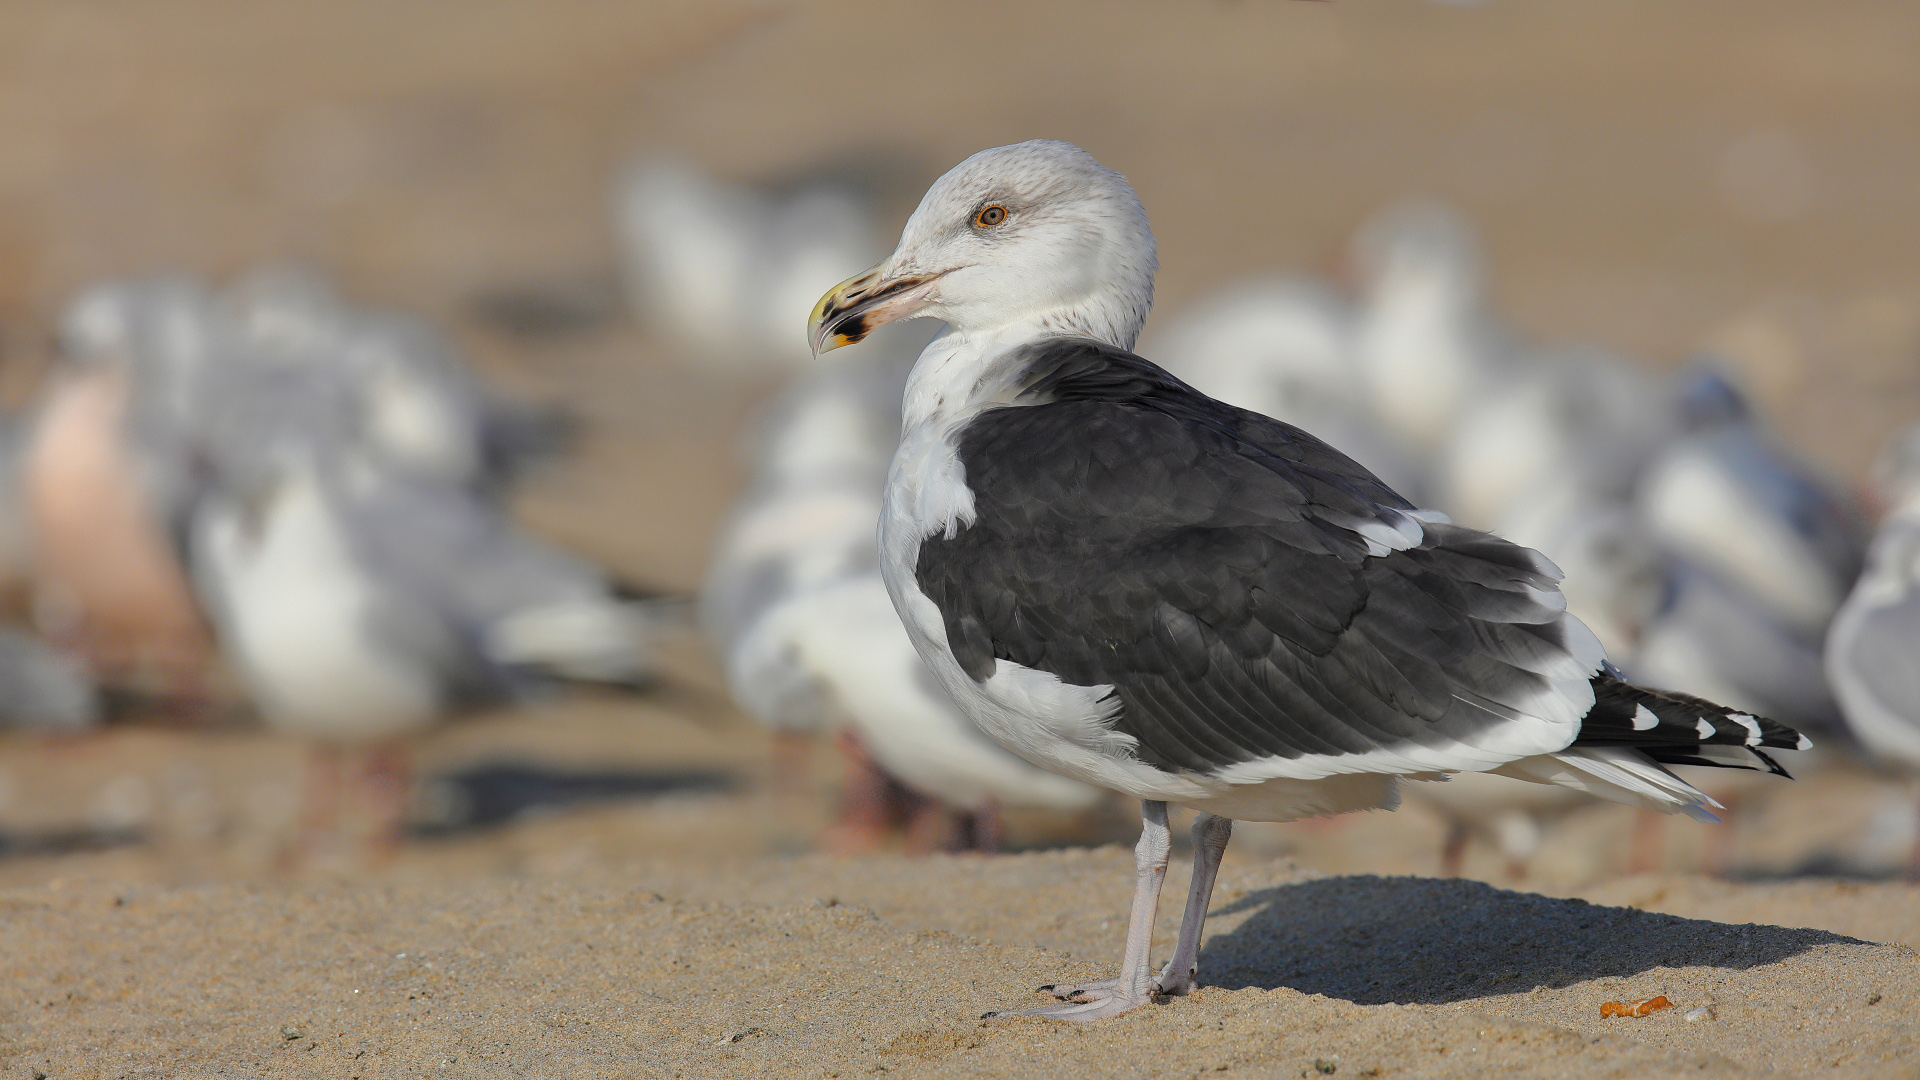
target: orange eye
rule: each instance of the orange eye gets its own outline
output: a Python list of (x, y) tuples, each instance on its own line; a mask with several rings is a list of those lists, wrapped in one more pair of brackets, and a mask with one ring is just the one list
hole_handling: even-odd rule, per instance
[(996, 227), (1005, 221), (1007, 217), (1007, 210), (1002, 206), (994, 204), (983, 207), (977, 214), (974, 225), (984, 228)]

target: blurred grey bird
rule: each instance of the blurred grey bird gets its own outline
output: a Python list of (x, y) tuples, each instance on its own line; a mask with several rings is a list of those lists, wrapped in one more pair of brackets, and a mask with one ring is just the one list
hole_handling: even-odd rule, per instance
[(35, 731), (48, 734), (79, 734), (97, 727), (102, 720), (101, 705), (96, 689), (81, 666), (72, 658), (50, 647), (38, 637), (16, 628), (0, 626), (0, 729)]
[[(1902, 433), (1880, 462), (1877, 479), (1891, 508), (1871, 543), (1865, 571), (1840, 609), (1828, 633), (1825, 654), (1826, 669), (1850, 733), (1875, 757), (1908, 773), (1920, 772), (1920, 429), (1919, 425)], [(1918, 839), (1909, 857), (1909, 877), (1920, 881), (1920, 843)]]
[(298, 376), (304, 368), (323, 367), (350, 395), (352, 430), (363, 450), (384, 460), (389, 466), (440, 481), (494, 492), (526, 468), (563, 448), (571, 432), (571, 419), (558, 410), (504, 398), (490, 391), (436, 328), (408, 314), (350, 305), (321, 276), (291, 266), (257, 271), (240, 280), (228, 294), (239, 353), (249, 364)]
[(188, 279), (163, 277), (110, 283), (85, 290), (67, 307), (60, 326), (64, 360), (51, 372), (32, 409), (19, 472), (25, 521), (34, 554), (34, 612), (37, 627), (60, 647), (81, 658), (103, 683), (189, 709), (204, 707), (210, 696), (206, 676), (213, 649), (187, 584), (178, 541), (196, 481), (187, 442), (194, 428), (195, 391), (224, 349), (216, 299), (209, 290)]
[(1823, 674), (1820, 635), (1807, 633), (1783, 621), (1749, 593), (1681, 558), (1670, 563), (1665, 599), (1648, 621), (1636, 650), (1622, 662), (1631, 677), (1650, 685), (1700, 696), (1711, 695), (1736, 707), (1810, 729), (1832, 728), (1838, 711)]
[(26, 504), (24, 461), (31, 432), (26, 417), (0, 413), (0, 593), (17, 593), (25, 589), (32, 574), (33, 546)]
[(803, 334), (807, 316), (820, 292), (869, 264), (883, 247), (866, 195), (846, 183), (821, 178), (783, 186), (752, 186), (720, 180), (677, 158), (659, 157), (637, 162), (622, 176), (615, 193), (615, 212), (630, 296), (643, 319), (688, 349), (688, 358), (730, 374), (780, 373), (811, 365), (814, 356)]
[(1501, 531), (1509, 521), (1535, 514), (1532, 504), (1544, 500), (1564, 503), (1574, 491), (1593, 501), (1625, 504), (1649, 461), (1680, 432), (1679, 422), (1668, 393), (1650, 376), (1623, 358), (1595, 348), (1513, 349), (1513, 363), (1465, 404), (1440, 456), (1439, 502), (1457, 520), (1471, 527)]
[(1691, 432), (1667, 446), (1649, 467), (1639, 487), (1638, 504), (1653, 536), (1665, 547), (1750, 597), (1769, 616), (1816, 642), (1860, 572), (1866, 539), (1858, 512), (1840, 490), (1770, 438), (1752, 416), (1744, 397), (1726, 375), (1703, 365), (1689, 374), (1681, 392), (1681, 411)]
[(457, 708), (516, 699), (558, 679), (637, 686), (651, 677), (650, 625), (644, 610), (617, 598), (606, 577), (519, 534), (500, 512), (467, 488), (415, 478), (324, 442), (285, 437), (260, 449), (254, 467), (243, 473), (219, 472), (196, 505), (191, 532), (193, 577), (225, 647), (269, 727), (311, 740), (317, 763), (307, 797), (316, 834), (328, 832), (342, 747), (354, 750), (372, 787), (367, 801), (379, 810), (378, 851), (396, 845), (408, 771), (404, 740)]

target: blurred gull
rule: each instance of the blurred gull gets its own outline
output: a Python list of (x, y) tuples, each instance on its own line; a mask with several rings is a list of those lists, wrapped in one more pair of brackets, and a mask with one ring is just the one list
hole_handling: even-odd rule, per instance
[(738, 374), (788, 370), (809, 365), (814, 357), (803, 334), (806, 317), (821, 291), (870, 263), (882, 248), (866, 199), (846, 185), (823, 180), (779, 188), (755, 188), (712, 178), (684, 161), (660, 158), (638, 163), (627, 173), (616, 192), (616, 215), (634, 305), (648, 322), (692, 349), (704, 363)]
[[(1890, 511), (1873, 539), (1864, 572), (1829, 629), (1825, 653), (1826, 669), (1850, 731), (1870, 753), (1909, 772), (1920, 771), (1920, 426), (1906, 430), (1881, 462), (1880, 477)], [(1909, 856), (1908, 877), (1920, 881), (1920, 840)]]
[(380, 843), (396, 841), (408, 773), (401, 738), (460, 705), (518, 697), (561, 679), (639, 686), (650, 678), (650, 619), (601, 572), (543, 546), (515, 529), (496, 497), (529, 457), (551, 450), (551, 414), (494, 397), (433, 329), (415, 319), (349, 305), (313, 275), (279, 269), (255, 274), (224, 295), (185, 278), (149, 278), (109, 283), (84, 291), (65, 312), (61, 343), (73, 362), (56, 380), (39, 415), (23, 474), (46, 588), (37, 607), (59, 625), (76, 625), (99, 667), (98, 628), (144, 619), (145, 637), (173, 647), (191, 631), (193, 673), (209, 659), (200, 610), (269, 724), (317, 740), (308, 823), (329, 823), (338, 807), (342, 745), (355, 747)]
[[(802, 374), (762, 427), (754, 480), (724, 531), (703, 596), (703, 621), (725, 654), (730, 687), (740, 704), (776, 734), (777, 773), (789, 777), (799, 750), (794, 738), (844, 726), (842, 744), (854, 767), (843, 812), (828, 842), (844, 851), (877, 845), (898, 807), (889, 805), (890, 781), (961, 812), (955, 839), (964, 846), (995, 847), (1001, 806), (1080, 810), (1098, 801), (1096, 790), (1036, 768), (1001, 749), (973, 726), (934, 682), (899, 621), (879, 574), (876, 532), (885, 473), (898, 438), (901, 392), (916, 349), (926, 335), (904, 331), (902, 349), (881, 352), (880, 362), (842, 361)], [(910, 815), (909, 846), (932, 846), (933, 816), (946, 811), (926, 804)]]
[(1677, 422), (1666, 396), (1653, 379), (1621, 359), (1594, 349), (1534, 350), (1505, 369), (1500, 379), (1483, 387), (1465, 407), (1449, 436), (1440, 462), (1439, 499), (1455, 519), (1473, 528), (1498, 529), (1510, 519), (1536, 514), (1530, 504), (1543, 499), (1564, 501), (1567, 492), (1578, 491), (1594, 500), (1624, 503), (1649, 459), (1677, 434)]
[(1494, 531), (1503, 537), (1544, 553), (1566, 576), (1561, 584), (1568, 610), (1589, 626), (1611, 655), (1630, 656), (1639, 645), (1643, 632), (1668, 597), (1668, 562), (1627, 502), (1601, 495), (1574, 483), (1540, 489), (1508, 508)]
[(1625, 663), (1632, 676), (1646, 683), (1699, 696), (1713, 694), (1735, 706), (1788, 723), (1816, 728), (1833, 724), (1837, 709), (1823, 679), (1819, 639), (1782, 623), (1748, 594), (1682, 559), (1672, 563), (1663, 605), (1649, 618), (1637, 651)]
[(1391, 209), (1365, 226), (1356, 241), (1356, 257), (1365, 285), (1356, 342), (1358, 368), (1370, 386), (1375, 407), (1387, 426), (1417, 452), (1431, 452), (1444, 443), (1459, 415), (1501, 362), (1498, 334), (1485, 308), (1480, 255), (1470, 229), (1455, 213), (1436, 205), (1416, 202)]
[(1761, 610), (1801, 634), (1817, 639), (1860, 572), (1864, 548), (1861, 522), (1839, 492), (1769, 438), (1752, 417), (1744, 397), (1724, 375), (1705, 367), (1694, 370), (1682, 394), (1682, 412), (1692, 432), (1666, 448), (1649, 468), (1639, 490), (1639, 507), (1653, 534), (1664, 546), (1753, 599)]
[(349, 306), (321, 276), (293, 267), (274, 267), (247, 275), (231, 292), (232, 314), (238, 325), (238, 346), (252, 364), (294, 372), (318, 366), (353, 394), (354, 424), (364, 449), (393, 466), (424, 477), (496, 491), (528, 465), (558, 450), (569, 430), (566, 417), (554, 410), (502, 398), (490, 391), (437, 330), (420, 319), (402, 313)]
[(290, 440), (264, 448), (248, 470), (224, 472), (196, 507), (191, 537), (195, 581), (238, 672), (269, 726), (314, 741), (316, 774), (308, 785), (309, 825), (323, 833), (336, 803), (340, 747), (357, 749), (382, 851), (397, 843), (409, 774), (404, 740), (459, 707), (511, 699), (555, 678), (634, 685), (648, 678), (647, 624), (641, 613), (615, 598), (603, 576), (531, 541), (470, 491), (404, 476), (318, 442)]
[(1351, 456), (1400, 491), (1418, 493), (1428, 486), (1405, 448), (1372, 409), (1366, 381), (1355, 365), (1355, 312), (1329, 289), (1316, 281), (1282, 277), (1250, 280), (1194, 306), (1156, 329), (1145, 351), (1163, 357), (1166, 369), (1210, 396), (1300, 427)]
[(187, 583), (175, 543), (194, 480), (183, 440), (193, 424), (192, 388), (221, 345), (215, 298), (190, 280), (158, 278), (97, 287), (82, 294), (65, 311), (60, 338), (68, 361), (53, 373), (33, 414), (19, 479), (35, 556), (35, 618), (52, 641), (85, 660), (95, 675), (110, 684), (187, 702), (203, 701), (211, 644)]

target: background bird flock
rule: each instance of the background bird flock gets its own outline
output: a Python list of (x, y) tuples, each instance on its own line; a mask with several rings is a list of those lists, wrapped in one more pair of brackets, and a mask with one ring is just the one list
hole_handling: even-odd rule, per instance
[[(407, 737), (485, 702), (527, 700), (571, 681), (647, 691), (656, 639), (677, 629), (676, 609), (519, 530), (503, 501), (521, 475), (567, 447), (568, 416), (491, 390), (424, 321), (348, 301), (312, 273), (280, 266), (247, 273), (224, 287), (182, 276), (106, 281), (73, 297), (60, 324), (61, 362), (7, 432), (6, 571), (30, 596), (29, 617), (0, 636), (8, 724), (76, 735), (114, 718), (156, 713), (199, 724), (241, 702), (260, 722), (313, 744), (292, 864), (342, 850), (342, 806), (365, 815), (357, 842), (377, 857), (398, 842), (408, 803)], [(1543, 551), (1566, 571), (1568, 602), (1635, 679), (1720, 700), (1819, 733), (1826, 754), (1861, 754), (1890, 769), (1920, 766), (1918, 442), (1910, 434), (1889, 451), (1874, 490), (1848, 493), (1780, 445), (1755, 416), (1737, 379), (1708, 355), (1667, 376), (1592, 346), (1528, 339), (1491, 310), (1472, 225), (1441, 205), (1387, 207), (1354, 236), (1346, 282), (1276, 274), (1244, 280), (1155, 318), (1140, 351), (1207, 393), (1306, 428), (1340, 447), (1414, 499)], [(682, 160), (639, 160), (620, 179), (613, 216), (634, 308), (694, 366), (785, 383), (749, 447), (751, 480), (720, 535), (697, 610), (739, 707), (774, 733), (775, 775), (791, 785), (813, 739), (831, 738), (845, 756), (836, 823), (820, 842), (838, 851), (875, 848), (898, 829), (909, 850), (998, 845), (1002, 807), (1089, 811), (1100, 794), (1016, 760), (974, 730), (926, 675), (891, 611), (873, 551), (880, 487), (898, 432), (900, 387), (929, 330), (899, 329), (819, 362), (800, 332), (814, 297), (882, 251), (886, 232), (870, 196), (844, 180), (757, 187), (717, 180)], [(1572, 793), (1474, 776), (1420, 794), (1449, 824), (1442, 866), (1456, 871), (1467, 838), (1484, 834), (1517, 870), (1534, 854), (1547, 820), (1580, 804)]]
[[(310, 745), (296, 831), (281, 839), (281, 866), (354, 865), (389, 858), (418, 806), (407, 749), (419, 732), (489, 705), (542, 700), (580, 685), (663, 694), (657, 650), (695, 625), (719, 654), (732, 700), (771, 733), (773, 786), (805, 799), (823, 740), (840, 758), (831, 827), (809, 842), (837, 851), (995, 849), (1006, 810), (1098, 816), (1102, 794), (1019, 761), (972, 728), (922, 669), (880, 582), (873, 532), (907, 370), (933, 328), (891, 327), (862, 348), (814, 357), (802, 329), (820, 292), (882, 255), (895, 225), (853, 170), (773, 186), (724, 181), (679, 158), (644, 157), (620, 172), (610, 217), (631, 309), (688, 366), (731, 380), (781, 383), (747, 447), (749, 482), (720, 532), (698, 601), (658, 595), (529, 533), (511, 515), (515, 485), (578, 441), (576, 416), (490, 387), (429, 322), (337, 293), (321, 275), (298, 267), (265, 266), (221, 283), (180, 275), (105, 280), (72, 296), (59, 323), (59, 360), (5, 431), (0, 556), (22, 616), (0, 631), (0, 723), (76, 741), (105, 724), (161, 722), (210, 729), (257, 722)], [(1701, 695), (1811, 731), (1820, 747), (1801, 768), (1920, 771), (1920, 428), (1890, 446), (1871, 486), (1849, 492), (1769, 433), (1735, 372), (1706, 354), (1667, 374), (1608, 349), (1521, 333), (1493, 309), (1473, 225), (1443, 204), (1385, 206), (1356, 232), (1339, 276), (1254, 275), (1154, 316), (1140, 352), (1206, 393), (1305, 428), (1341, 448), (1415, 501), (1543, 551), (1565, 571), (1567, 601), (1635, 681)], [(1438, 866), (1452, 873), (1477, 835), (1521, 875), (1558, 818), (1585, 805), (1577, 793), (1470, 775), (1414, 794), (1447, 824)], [(1698, 778), (1738, 816), (1745, 779)], [(1920, 845), (1911, 807), (1895, 832)], [(1637, 826), (1638, 859), (1659, 825)]]

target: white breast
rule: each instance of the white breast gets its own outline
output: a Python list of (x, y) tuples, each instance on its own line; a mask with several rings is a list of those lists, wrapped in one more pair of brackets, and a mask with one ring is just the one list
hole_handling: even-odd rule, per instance
[(431, 673), (397, 658), (368, 634), (375, 602), (374, 584), (358, 568), (337, 521), (312, 483), (289, 483), (275, 498), (258, 530), (248, 530), (236, 508), (212, 512), (201, 526), (201, 550), (222, 631), (266, 720), (276, 728), (312, 737), (350, 741), (390, 737), (429, 724), (440, 710), (439, 690)]

